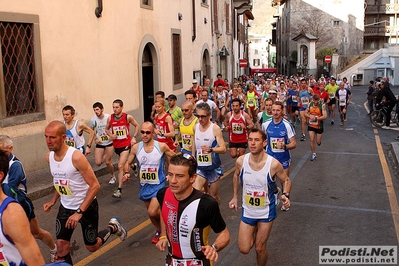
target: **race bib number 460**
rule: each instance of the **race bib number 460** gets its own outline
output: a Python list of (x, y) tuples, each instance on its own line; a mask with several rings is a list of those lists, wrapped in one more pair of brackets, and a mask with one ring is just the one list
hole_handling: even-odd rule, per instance
[(141, 167), (140, 172), (140, 183), (143, 184), (159, 184), (158, 169), (157, 167)]

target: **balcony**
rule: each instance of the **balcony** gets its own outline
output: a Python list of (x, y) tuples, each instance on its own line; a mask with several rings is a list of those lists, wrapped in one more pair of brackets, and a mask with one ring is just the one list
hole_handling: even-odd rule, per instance
[(399, 13), (399, 4), (383, 4), (379, 5), (367, 5), (365, 13), (366, 15), (379, 14), (392, 14)]
[(389, 36), (396, 35), (395, 28), (394, 26), (377, 25), (375, 26), (367, 26), (365, 27), (364, 36), (368, 37), (373, 36)]

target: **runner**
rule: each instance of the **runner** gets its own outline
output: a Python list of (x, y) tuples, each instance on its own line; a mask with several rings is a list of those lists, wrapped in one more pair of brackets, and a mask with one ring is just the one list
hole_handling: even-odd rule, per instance
[(324, 121), (327, 117), (327, 114), (325, 104), (323, 101), (322, 102), (319, 94), (313, 94), (312, 101), (309, 105), (306, 111), (305, 116), (309, 119), (308, 132), (309, 135), (311, 152), (312, 152), (311, 161), (315, 161), (317, 157), (316, 152), (316, 144), (320, 147), (322, 139), (322, 134), (324, 130)]
[(96, 136), (95, 141), (96, 145), (95, 154), (95, 164), (99, 167), (103, 162), (105, 153), (105, 163), (110, 173), (110, 177), (109, 184), (115, 184), (116, 180), (114, 172), (114, 167), (112, 163), (112, 157), (114, 152), (113, 143), (110, 136), (107, 134), (106, 129), (107, 122), (110, 115), (105, 113), (104, 112), (104, 108), (102, 103), (98, 102), (93, 104), (93, 110), (95, 114), (90, 121), (91, 127), (95, 133)]
[(8, 156), (9, 164), (8, 174), (5, 175), (5, 178), (1, 178), (2, 182), (2, 191), (9, 197), (20, 203), (24, 210), (29, 221), (30, 230), (35, 239), (39, 239), (49, 247), (50, 251), (50, 256), (51, 262), (54, 262), (57, 251), (57, 248), (50, 233), (39, 226), (39, 222), (35, 215), (33, 203), (27, 196), (27, 182), (24, 169), (21, 162), (16, 158), (12, 152), (13, 150), (13, 143), (12, 139), (5, 135), (0, 135), (0, 151), (4, 152)]
[[(114, 114), (109, 117), (107, 121), (106, 129), (106, 133), (110, 136), (113, 141), (114, 151), (119, 156), (118, 163), (118, 189), (114, 191), (112, 196), (116, 198), (122, 198), (123, 174), (124, 165), (128, 157), (131, 146), (135, 144), (137, 140), (136, 140), (139, 129), (139, 125), (132, 115), (129, 115), (123, 112), (123, 101), (119, 99), (113, 100), (113, 108)], [(130, 123), (135, 127), (135, 130), (132, 139), (130, 133)], [(132, 170), (137, 171), (137, 168)]]
[(293, 83), (292, 81), (292, 86), (288, 91), (287, 110), (292, 124), (293, 122), (293, 126), (296, 127), (298, 122), (300, 122), (299, 115), (299, 109), (298, 105), (299, 93), (297, 83), (295, 80)]
[(275, 182), (277, 177), (283, 185), (284, 192), (281, 198), (284, 209), (289, 209), (290, 205), (289, 194), (291, 190), (291, 181), (279, 162), (270, 156), (263, 152), (263, 148), (266, 144), (266, 136), (264, 132), (258, 129), (252, 129), (249, 134), (248, 141), (250, 153), (240, 156), (236, 162), (236, 168), (233, 178), (233, 197), (229, 203), (229, 208), (238, 210), (238, 195), (240, 184), (242, 184), (242, 215), (238, 235), (238, 245), (239, 249), (242, 254), (248, 254), (254, 245), (257, 256), (257, 265), (261, 266), (266, 264), (268, 257), (266, 246), (272, 227), (274, 219), (277, 217), (276, 204), (276, 199), (273, 193), (276, 186)]
[(96, 196), (100, 188), (100, 186), (92, 168), (86, 158), (79, 152), (65, 143), (66, 133), (66, 129), (65, 125), (58, 121), (52, 121), (45, 127), (45, 133), (46, 143), (50, 151), (46, 156), (46, 159), (49, 164), (51, 173), (53, 177), (55, 192), (51, 200), (43, 205), (44, 211), (48, 213), (60, 197), (60, 205), (56, 220), (57, 256), (55, 261), (64, 261), (73, 265), (70, 253), (70, 241), (75, 228), (80, 222), (82, 229), (82, 233), (87, 250), (93, 252), (99, 249), (108, 239), (113, 234), (119, 235), (121, 240), (125, 240), (127, 236), (127, 231), (121, 224), (118, 217), (112, 216), (106, 229), (98, 232), (98, 227), (99, 211)]
[[(167, 111), (170, 115), (173, 121), (174, 133), (174, 137), (176, 140), (179, 133), (179, 124), (183, 116), (181, 109), (176, 103), (177, 99), (176, 95), (172, 94), (170, 94), (167, 99), (168, 99), (169, 108)], [(177, 147), (178, 145), (174, 146)]]
[(306, 109), (311, 99), (313, 93), (312, 89), (308, 87), (306, 79), (302, 79), (301, 82), (301, 86), (299, 92), (299, 108), (301, 123), (301, 129), (302, 135), (300, 140), (305, 142), (306, 138), (305, 132), (307, 124), (307, 120), (305, 116)]
[(265, 108), (263, 112), (259, 113), (258, 114), (258, 119), (256, 128), (261, 128), (261, 125), (266, 121), (269, 119), (273, 118), (272, 110), (272, 106), (274, 102), (272, 98), (268, 98), (264, 100), (264, 104)]
[(269, 119), (262, 124), (262, 130), (266, 133), (267, 137), (267, 144), (265, 148), (267, 154), (272, 156), (278, 160), (282, 165), (287, 175), (291, 174), (290, 173), (290, 166), (292, 159), (289, 150), (295, 149), (296, 147), (295, 131), (293, 127), (287, 120), (283, 118), (283, 109), (284, 107), (282, 102), (277, 101), (273, 103), (272, 109), (273, 119)]
[(194, 136), (194, 127), (198, 120), (198, 118), (194, 116), (193, 111), (194, 113), (194, 107), (192, 103), (193, 102), (186, 101), (188, 102), (183, 103), (182, 107), (183, 117), (180, 123), (179, 128), (179, 134), (176, 141), (175, 140), (175, 145), (177, 145), (177, 140), (181, 140), (182, 146), (181, 152), (186, 153), (192, 154), (192, 148)]
[(195, 154), (198, 162), (197, 175), (198, 175), (193, 186), (200, 191), (208, 181), (209, 185), (209, 194), (219, 202), (221, 201), (218, 195), (220, 181), (220, 177), (223, 175), (223, 171), (219, 155), (226, 152), (226, 147), (223, 138), (222, 132), (219, 126), (211, 122), (210, 118), (211, 114), (211, 110), (208, 104), (202, 103), (196, 105), (198, 121), (195, 127), (194, 133), (193, 154)]
[[(196, 95), (196, 99), (199, 99), (200, 98), (200, 94), (202, 90), (202, 87), (198, 85), (198, 80), (194, 79), (192, 82), (192, 87), (189, 89), (195, 91)], [(169, 97), (168, 98), (169, 100)]]
[(219, 122), (223, 131), (224, 128), (224, 116), (226, 112), (228, 109), (227, 103), (229, 102), (229, 96), (228, 92), (224, 89), (220, 83), (219, 83), (217, 87), (217, 90), (214, 96), (214, 101), (216, 102), (220, 112), (219, 120), (216, 120), (216, 122)]
[(208, 91), (204, 90), (201, 93), (201, 100), (200, 100), (196, 103), (197, 105), (202, 103), (206, 103), (211, 109), (211, 120), (212, 118), (212, 113), (214, 109), (216, 112), (216, 119), (213, 121), (219, 121), (220, 115), (220, 111), (215, 102), (214, 101), (209, 99)]
[(325, 91), (329, 94), (330, 101), (328, 104), (328, 112), (330, 117), (331, 115), (331, 125), (334, 125), (335, 114), (336, 100), (335, 96), (336, 92), (339, 88), (339, 87), (336, 83), (336, 79), (333, 77), (332, 76), (330, 83), (325, 87)]
[(347, 107), (352, 97), (351, 91), (349, 89), (345, 89), (345, 83), (343, 82), (341, 82), (339, 86), (339, 90), (337, 90), (335, 96), (337, 102), (338, 100), (339, 105), (338, 110), (339, 108), (340, 117), (341, 121), (340, 126), (342, 126), (345, 124), (343, 123), (347, 121), (346, 115), (347, 111)]
[[(7, 196), (1, 189), (0, 192), (0, 229), (1, 255), (3, 260), (2, 265), (44, 265), (44, 260), (40, 252), (40, 250), (29, 228), (30, 226), (26, 214), (21, 206), (15, 202), (12, 198)], [(0, 150), (0, 181), (3, 182), (8, 173), (9, 165), (8, 157), (4, 152)]]
[(173, 140), (174, 134), (173, 120), (168, 112), (166, 114), (164, 102), (162, 100), (156, 99), (154, 105), (157, 113), (154, 120), (155, 126), (154, 134), (157, 135), (157, 139), (159, 142), (167, 144), (170, 149), (174, 151), (176, 151), (176, 147)]
[(238, 99), (233, 99), (232, 104), (232, 110), (226, 116), (224, 123), (226, 128), (229, 133), (229, 146), (230, 156), (234, 159), (245, 153), (247, 146), (248, 139), (247, 132), (248, 129), (253, 129), (254, 125), (251, 119), (248, 114), (241, 110), (240, 111), (241, 101)]
[[(62, 109), (63, 119), (67, 129), (66, 144), (77, 149), (85, 155), (91, 154), (90, 153), (91, 144), (95, 137), (94, 131), (84, 123), (82, 121), (74, 119), (75, 115), (75, 110), (72, 106), (68, 105)], [(89, 134), (89, 139), (88, 143), (85, 148), (85, 140), (83, 135), (83, 131)]]
[[(165, 155), (169, 158), (175, 154), (168, 146), (166, 143), (162, 143), (153, 139), (154, 133), (156, 130), (151, 122), (143, 122), (140, 132), (142, 141), (135, 144), (132, 148), (125, 166), (125, 170), (127, 170), (136, 157), (139, 164), (140, 190), (139, 197), (145, 204), (150, 219), (156, 229), (156, 232), (151, 242), (156, 244), (159, 240), (161, 230), (159, 205), (156, 196), (158, 191), (166, 186), (166, 178), (164, 166)], [(127, 180), (131, 177), (129, 171), (125, 171), (123, 179)]]
[[(218, 261), (219, 256), (218, 251), (221, 251), (230, 242), (230, 235), (225, 222), (221, 215), (218, 204), (213, 198), (206, 194), (193, 188), (193, 184), (196, 178), (196, 172), (197, 164), (195, 160), (191, 155), (185, 154), (180, 154), (172, 157), (169, 165), (168, 172), (169, 188), (164, 188), (159, 191), (157, 196), (159, 204), (161, 207), (161, 223), (162, 229), (160, 239), (156, 246), (163, 253), (168, 246), (169, 251), (166, 257), (166, 266), (185, 265), (196, 265), (209, 266), (213, 265), (211, 261)], [(216, 238), (212, 245), (208, 245), (208, 234), (211, 228), (217, 234)]]
[(259, 97), (259, 96), (255, 90), (255, 86), (254, 83), (251, 82), (249, 85), (249, 89), (246, 94), (246, 100), (247, 98), (246, 105), (247, 113), (249, 114), (253, 122), (256, 123), (257, 114), (258, 112), (257, 97)]

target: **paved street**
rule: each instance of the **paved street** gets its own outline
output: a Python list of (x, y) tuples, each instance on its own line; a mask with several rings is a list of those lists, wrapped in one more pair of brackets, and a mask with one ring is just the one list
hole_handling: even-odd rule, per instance
[[(375, 129), (371, 126), (364, 107), (366, 86), (353, 87), (353, 99), (348, 111), (348, 121), (343, 127), (339, 127), (339, 117), (337, 113), (334, 126), (330, 125), (330, 118), (326, 122), (322, 145), (317, 148), (317, 161), (309, 161), (311, 155), (308, 138), (305, 142), (299, 141), (301, 128), (297, 128), (297, 148), (292, 152), (293, 160), (290, 177), (293, 183), (291, 194), (292, 206), (289, 212), (278, 212), (268, 243), (269, 260), (267, 265), (318, 265), (318, 253), (320, 245), (398, 245), (399, 233), (399, 212), (397, 198), (399, 183), (393, 167), (392, 158), (389, 152), (390, 144), (399, 135), (399, 131)], [(111, 197), (112, 192), (117, 186), (108, 184), (108, 176), (100, 176), (101, 189), (98, 198), (100, 206), (100, 229), (106, 225), (111, 215), (118, 215), (129, 231), (129, 237), (122, 243), (112, 236), (104, 247), (94, 254), (90, 254), (84, 247), (79, 227), (74, 233), (72, 243), (73, 259), (76, 265), (163, 265), (164, 253), (159, 252), (151, 242), (155, 228), (150, 224), (144, 205), (138, 198), (138, 179), (131, 180), (123, 187), (123, 198), (119, 200)], [(234, 163), (227, 153), (221, 157), (226, 174), (221, 183), (220, 191), (221, 199), (221, 209), (231, 234), (231, 242), (220, 254), (220, 261), (215, 265), (256, 265), (256, 256), (253, 249), (249, 255), (240, 254), (237, 247), (237, 232), (241, 213), (228, 209), (228, 203), (232, 196), (232, 175)], [(48, 214), (43, 213), (42, 206), (52, 196), (47, 196), (34, 201), (38, 218), (42, 226), (54, 234), (56, 207)], [(39, 242), (43, 255), (48, 259), (48, 250)], [(398, 94), (399, 90), (394, 88), (394, 93)]]

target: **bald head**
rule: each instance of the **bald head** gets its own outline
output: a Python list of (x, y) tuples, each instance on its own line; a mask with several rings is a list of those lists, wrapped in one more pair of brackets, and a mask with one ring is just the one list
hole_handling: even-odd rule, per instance
[(144, 128), (152, 131), (154, 130), (154, 124), (151, 122), (147, 121), (143, 123), (141, 127), (143, 130)]
[(64, 123), (60, 121), (56, 120), (55, 120), (51, 122), (46, 126), (46, 130), (49, 129), (50, 129), (54, 130), (57, 134), (59, 136), (66, 134), (66, 127)]

